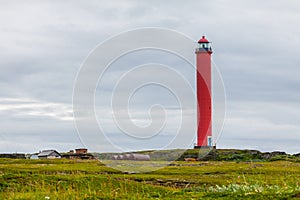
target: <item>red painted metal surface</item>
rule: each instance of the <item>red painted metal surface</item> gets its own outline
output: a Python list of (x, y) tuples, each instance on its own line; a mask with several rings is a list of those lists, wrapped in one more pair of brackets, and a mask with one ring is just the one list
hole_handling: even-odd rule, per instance
[(209, 41), (204, 37), (206, 36), (202, 36), (202, 38), (197, 42), (200, 43), (209, 43)]
[(208, 43), (208, 41), (204, 36), (199, 40), (200, 48), (196, 48), (197, 64), (197, 71), (196, 75), (197, 85), (197, 101), (198, 105), (197, 114), (198, 123), (197, 138), (197, 147), (207, 147), (213, 144), (208, 144), (208, 138), (212, 138), (212, 91), (211, 87), (212, 83), (211, 76), (211, 55), (212, 53), (211, 48), (201, 48), (201, 40), (203, 39), (204, 43)]

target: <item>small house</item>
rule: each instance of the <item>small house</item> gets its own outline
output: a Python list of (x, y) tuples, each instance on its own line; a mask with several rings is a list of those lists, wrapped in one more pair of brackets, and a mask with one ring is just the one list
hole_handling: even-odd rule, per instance
[(88, 153), (88, 149), (84, 148), (78, 148), (80, 149), (71, 150), (67, 153), (64, 153), (62, 156), (62, 158), (73, 159), (94, 159), (94, 156), (90, 153)]
[(42, 151), (37, 155), (39, 159), (52, 159), (61, 158), (61, 154), (59, 153), (55, 150), (44, 150)]
[(38, 159), (38, 155), (36, 154), (32, 154), (32, 156), (31, 154), (29, 158), (32, 159)]
[(26, 159), (25, 154), (15, 153), (9, 154), (11, 153), (3, 153), (5, 154), (0, 154), (0, 158), (6, 158), (21, 159), (25, 159), (25, 157)]
[(150, 156), (146, 154), (138, 154), (131, 153), (127, 154), (117, 154), (112, 156), (112, 159), (115, 160), (131, 160), (144, 161), (148, 161), (150, 160)]
[(149, 161), (150, 160), (150, 156), (146, 154), (131, 154), (130, 156), (130, 160), (145, 161)]
[(80, 149), (75, 149), (75, 153), (78, 154), (87, 154), (88, 150), (85, 148), (78, 148)]

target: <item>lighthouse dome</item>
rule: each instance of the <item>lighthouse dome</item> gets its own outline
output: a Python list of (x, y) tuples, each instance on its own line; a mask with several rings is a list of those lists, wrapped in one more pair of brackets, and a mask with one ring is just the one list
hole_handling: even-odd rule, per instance
[(200, 43), (209, 43), (209, 41), (204, 37), (206, 36), (202, 36), (202, 38), (197, 42)]

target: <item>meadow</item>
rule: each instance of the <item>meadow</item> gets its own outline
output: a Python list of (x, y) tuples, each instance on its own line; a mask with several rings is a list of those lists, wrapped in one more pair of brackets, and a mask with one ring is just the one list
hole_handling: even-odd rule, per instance
[(296, 161), (246, 162), (220, 161), (175, 161), (168, 166), (156, 171), (144, 173), (124, 173), (107, 167), (97, 160), (69, 160), (65, 159), (49, 160), (2, 159), (0, 159), (0, 199), (48, 199), (113, 199), (300, 199), (300, 162)]

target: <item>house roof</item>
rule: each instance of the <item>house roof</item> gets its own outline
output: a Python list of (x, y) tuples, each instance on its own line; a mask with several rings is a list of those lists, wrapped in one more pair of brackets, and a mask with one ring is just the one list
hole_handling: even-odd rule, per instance
[(38, 157), (49, 156), (55, 154), (59, 156), (62, 156), (55, 150), (44, 150), (38, 154)]

